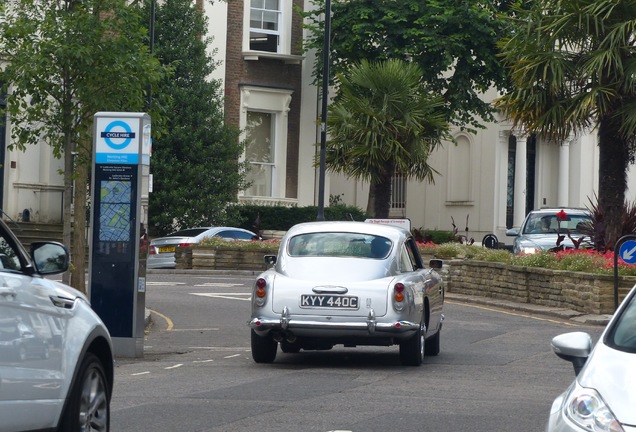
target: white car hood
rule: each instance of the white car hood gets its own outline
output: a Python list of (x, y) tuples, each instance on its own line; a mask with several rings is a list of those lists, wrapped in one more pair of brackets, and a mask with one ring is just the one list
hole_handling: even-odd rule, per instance
[(611, 348), (599, 342), (588, 360), (586, 365), (577, 378), (581, 386), (595, 389), (601, 396), (619, 422), (632, 426), (636, 425), (636, 385), (636, 354), (622, 352)]

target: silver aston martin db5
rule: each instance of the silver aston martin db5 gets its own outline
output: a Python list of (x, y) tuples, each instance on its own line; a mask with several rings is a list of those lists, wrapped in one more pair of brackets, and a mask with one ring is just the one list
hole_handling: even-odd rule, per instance
[(284, 353), (295, 353), (301, 350), (325, 350), (339, 344), (349, 347), (360, 345), (384, 346), (399, 345), (400, 361), (405, 365), (420, 366), (425, 355), (436, 356), (440, 350), (440, 334), (443, 320), (444, 284), (437, 270), (442, 269), (442, 261), (434, 259), (425, 267), (415, 240), (408, 230), (400, 227), (362, 222), (310, 222), (295, 225), (283, 236), (277, 256), (265, 256), (266, 261), (273, 266), (258, 276), (253, 287), (251, 320), (247, 323), (251, 329), (251, 350), (254, 361), (258, 363), (274, 362), (279, 344)]

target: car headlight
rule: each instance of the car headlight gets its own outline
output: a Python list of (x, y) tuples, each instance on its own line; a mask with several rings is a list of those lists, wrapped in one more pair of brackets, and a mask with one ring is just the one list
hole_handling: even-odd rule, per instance
[(624, 432), (624, 430), (609, 408), (598, 393), (592, 389), (581, 387), (577, 382), (567, 397), (564, 407), (565, 414), (567, 418), (586, 431), (599, 432)]

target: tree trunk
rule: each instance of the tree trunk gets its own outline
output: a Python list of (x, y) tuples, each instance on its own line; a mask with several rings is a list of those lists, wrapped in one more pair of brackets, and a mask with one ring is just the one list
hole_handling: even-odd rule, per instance
[[(63, 179), (64, 183), (63, 192), (63, 224), (62, 243), (67, 247), (71, 248), (72, 214), (73, 178), (74, 153), (74, 147), (72, 137), (69, 133), (65, 137), (63, 153), (64, 163), (64, 168)], [(62, 275), (62, 281), (66, 284), (70, 284), (71, 274), (71, 269)], [(73, 259), (72, 249), (71, 252), (71, 263)]]
[(599, 186), (598, 205), (603, 215), (603, 224), (605, 228), (605, 247), (612, 250), (616, 242), (622, 235), (622, 220), (625, 202), (625, 193), (627, 186), (627, 172), (629, 161), (628, 143), (620, 135), (616, 126), (611, 120), (601, 120), (599, 127)]
[(382, 176), (376, 177), (375, 182), (372, 181), (370, 188), (370, 195), (373, 190), (375, 201), (374, 199), (373, 217), (378, 218), (388, 218), (389, 216), (391, 198), (392, 178), (392, 171), (387, 170)]
[(91, 155), (85, 153), (90, 152), (90, 143), (84, 142), (77, 149), (82, 152), (78, 156), (78, 160), (76, 165), (75, 178), (73, 228), (73, 238), (72, 245), (74, 270), (72, 274), (71, 285), (83, 293), (87, 293), (86, 286), (86, 249), (87, 245), (86, 224), (86, 214), (87, 188)]
[(373, 183), (371, 183), (369, 189), (368, 200), (367, 204), (366, 213), (369, 215), (374, 215), (375, 199), (375, 188), (373, 187)]

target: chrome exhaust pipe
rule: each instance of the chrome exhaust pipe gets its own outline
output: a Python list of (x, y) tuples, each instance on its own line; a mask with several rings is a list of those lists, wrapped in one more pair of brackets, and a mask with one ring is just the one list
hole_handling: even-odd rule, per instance
[(274, 341), (277, 342), (281, 342), (283, 339), (283, 335), (279, 332), (273, 332), (272, 335)]

